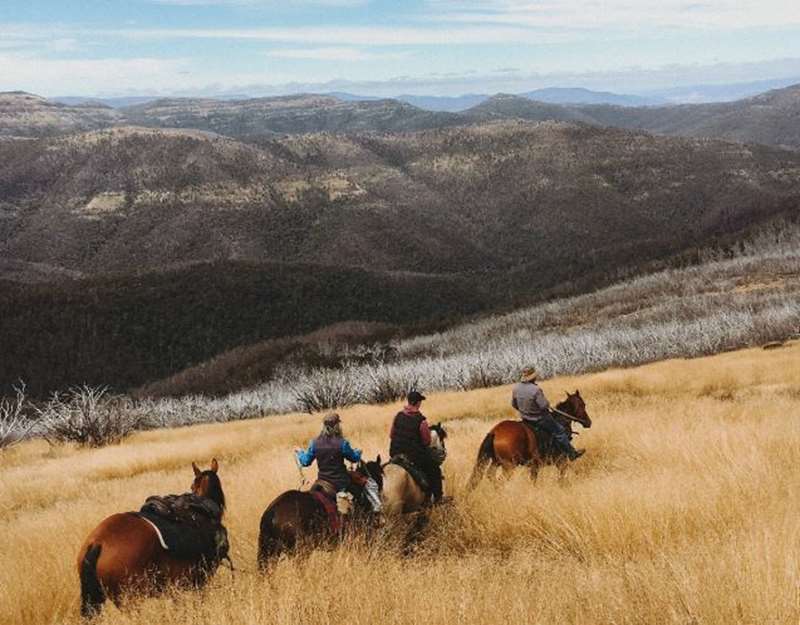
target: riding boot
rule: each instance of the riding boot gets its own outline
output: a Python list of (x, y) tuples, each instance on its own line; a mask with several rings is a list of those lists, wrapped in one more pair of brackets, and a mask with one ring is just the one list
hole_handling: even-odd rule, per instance
[(566, 433), (563, 428), (558, 428), (559, 431), (552, 436), (562, 451), (572, 461), (574, 461), (585, 453), (584, 449), (579, 450), (575, 449), (571, 443), (569, 437)]

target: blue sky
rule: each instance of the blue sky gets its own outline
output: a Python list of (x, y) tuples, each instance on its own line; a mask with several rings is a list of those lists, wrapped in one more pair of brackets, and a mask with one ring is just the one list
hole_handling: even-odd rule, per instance
[(3, 0), (0, 6), (0, 90), (22, 89), (45, 95), (79, 95), (271, 93), (342, 90), (379, 95), (417, 93), (454, 95), (469, 92), (521, 91), (544, 86), (578, 86), (632, 92), (683, 84), (740, 82), (771, 78), (800, 77), (800, 0), (484, 0), (480, 2), (465, 0), (196, 0)]

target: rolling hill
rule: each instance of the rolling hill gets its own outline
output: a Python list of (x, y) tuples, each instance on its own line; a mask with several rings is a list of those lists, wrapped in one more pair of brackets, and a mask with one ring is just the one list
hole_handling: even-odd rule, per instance
[(573, 123), (502, 121), (411, 133), (338, 135), (321, 133), (261, 139), (245, 143), (203, 131), (125, 127), (39, 140), (0, 141), (0, 278), (4, 278), (0, 330), (4, 381), (24, 377), (38, 394), (84, 380), (127, 388), (159, 379), (241, 344), (309, 332), (334, 322), (355, 320), (408, 324), (462, 316), (597, 287), (623, 274), (694, 252), (776, 217), (795, 213), (800, 199), (800, 153), (704, 139), (671, 138)]
[(331, 96), (304, 95), (226, 101), (211, 99), (164, 99), (121, 109), (129, 123), (145, 126), (202, 129), (234, 137), (269, 134), (291, 134), (317, 132), (408, 131), (452, 125), (462, 121), (454, 114), (426, 111), (406, 103), (388, 99), (374, 100), (345, 101)]
[[(800, 149), (800, 84), (734, 102), (661, 106), (633, 106), (638, 102), (650, 101), (579, 89), (539, 90), (519, 95), (469, 96), (459, 99), (419, 99), (403, 96), (407, 101), (387, 99), (350, 99), (345, 95), (302, 95), (233, 100), (186, 98), (162, 99), (114, 109), (101, 104), (89, 102), (75, 106), (51, 102), (39, 97), (19, 92), (0, 94), (0, 137), (36, 137), (129, 125), (158, 128), (193, 129), (239, 138), (248, 138), (321, 132), (348, 133), (379, 132), (403, 132), (447, 128), (499, 119), (524, 119), (530, 121), (572, 121), (607, 127), (617, 127), (673, 136), (710, 137), (746, 143), (757, 143), (792, 149)], [(407, 102), (412, 102), (439, 110), (424, 110)], [(455, 108), (461, 112), (447, 112)]]
[(464, 112), (464, 116), (476, 121), (512, 118), (539, 121), (550, 119), (564, 121), (580, 121), (595, 125), (640, 130), (663, 135), (694, 137), (711, 137), (746, 143), (757, 143), (791, 149), (800, 149), (800, 84), (780, 89), (776, 89), (754, 97), (725, 103), (637, 107), (602, 105), (566, 105), (535, 102), (523, 97), (500, 94)]
[(656, 137), (647, 134), (562, 123), (501, 122), (406, 134), (341, 136), (326, 134), (295, 136), (247, 144), (201, 132), (123, 128), (37, 142), (9, 140), (0, 144), (0, 195), (3, 199), (0, 253), (7, 260), (51, 266), (88, 275), (112, 271), (157, 270), (174, 265), (220, 259), (314, 263), (427, 273), (504, 273), (539, 268), (529, 289), (547, 288), (569, 277), (663, 257), (794, 209), (800, 199), (800, 155), (768, 148), (705, 140)]
[(101, 104), (87, 103), (74, 106), (53, 102), (37, 95), (18, 91), (16, 92), (0, 92), (0, 140), (4, 137), (37, 137), (64, 134), (108, 127), (118, 122), (122, 118), (115, 110)]

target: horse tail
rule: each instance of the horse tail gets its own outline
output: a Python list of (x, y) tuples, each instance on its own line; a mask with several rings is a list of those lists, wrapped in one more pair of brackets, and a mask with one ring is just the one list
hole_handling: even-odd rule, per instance
[(496, 457), (494, 449), (494, 432), (489, 432), (483, 440), (480, 446), (475, 466), (468, 484), (468, 489), (473, 489), (481, 479), (486, 468), (491, 463), (496, 461)]
[(105, 594), (98, 578), (97, 571), (97, 565), (102, 547), (98, 544), (91, 544), (86, 551), (81, 562), (79, 574), (81, 587), (81, 616), (85, 618), (89, 618), (93, 616), (98, 612), (100, 607), (105, 600)]
[(270, 557), (276, 555), (280, 549), (278, 536), (276, 536), (277, 530), (274, 523), (275, 519), (275, 509), (271, 505), (263, 514), (260, 523), (260, 528), (258, 542), (258, 547), (257, 562), (259, 570), (264, 571), (266, 568)]

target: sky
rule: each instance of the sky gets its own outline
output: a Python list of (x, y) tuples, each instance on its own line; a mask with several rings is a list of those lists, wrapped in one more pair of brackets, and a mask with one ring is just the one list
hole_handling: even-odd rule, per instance
[(0, 90), (23, 90), (47, 96), (207, 95), (345, 91), (368, 95), (495, 93), (516, 92), (547, 86), (580, 86), (634, 94), (679, 85), (743, 82), (800, 76), (800, 0), (408, 0), (0, 0)]

